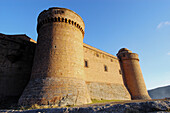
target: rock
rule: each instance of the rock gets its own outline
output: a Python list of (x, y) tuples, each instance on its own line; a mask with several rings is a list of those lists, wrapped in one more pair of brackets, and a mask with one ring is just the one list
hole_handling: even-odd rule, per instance
[(169, 110), (170, 110), (170, 101), (168, 100), (164, 101), (158, 100), (159, 101), (155, 101), (137, 102), (121, 104), (118, 104), (112, 105), (112, 103), (107, 104), (103, 105), (94, 105), (96, 106), (91, 105), (90, 107), (77, 107), (59, 108), (43, 109), (25, 110), (26, 111), (19, 110), (21, 111), (13, 110), (0, 110), (0, 112), (7, 113), (141, 113), (145, 112), (158, 113), (164, 113)]

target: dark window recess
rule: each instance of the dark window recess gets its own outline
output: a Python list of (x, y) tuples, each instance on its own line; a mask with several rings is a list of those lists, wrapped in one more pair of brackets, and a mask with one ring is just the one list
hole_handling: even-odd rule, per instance
[(105, 64), (104, 67), (104, 71), (108, 71), (108, 68)]
[(67, 17), (65, 20), (65, 23), (67, 23)]
[(125, 57), (125, 54), (123, 54), (123, 57)]
[(64, 18), (62, 18), (62, 22), (64, 22)]
[(60, 22), (60, 17), (58, 17), (58, 21)]
[(111, 59), (111, 62), (113, 62), (113, 59)]
[(119, 68), (119, 74), (123, 75), (122, 74), (122, 72)]
[(70, 25), (71, 21), (71, 20), (68, 21)]
[(99, 57), (99, 54), (96, 54), (97, 57)]
[(88, 67), (88, 62), (89, 61), (85, 60), (85, 67)]
[(57, 47), (55, 46), (54, 46), (55, 48)]

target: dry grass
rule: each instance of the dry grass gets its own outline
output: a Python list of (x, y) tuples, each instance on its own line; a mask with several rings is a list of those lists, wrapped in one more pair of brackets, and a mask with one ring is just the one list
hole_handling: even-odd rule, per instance
[(28, 110), (37, 109), (41, 109), (54, 108), (60, 108), (56, 105), (42, 105), (34, 104), (34, 105), (27, 107), (23, 107), (25, 106), (20, 107), (20, 110)]

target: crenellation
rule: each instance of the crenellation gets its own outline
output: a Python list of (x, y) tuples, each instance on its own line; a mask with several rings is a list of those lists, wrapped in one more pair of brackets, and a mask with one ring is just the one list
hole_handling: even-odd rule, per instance
[(53, 22), (63, 22), (71, 24), (76, 26), (82, 33), (84, 36), (84, 31), (82, 27), (78, 24), (72, 20), (71, 19), (56, 17), (58, 18), (54, 17), (56, 18), (49, 17), (45, 19), (38, 23), (37, 30), (39, 30), (42, 25)]
[[(45, 21), (49, 24), (44, 23), (44, 25), (39, 26), (39, 22), (43, 21), (46, 17), (41, 17), (41, 15), (39, 16), (38, 21), (38, 30), (37, 30), (39, 35), (38, 39), (38, 43), (43, 43), (41, 44), (37, 45), (36, 51), (33, 68), (32, 69), (32, 73), (30, 82), (26, 88), (28, 89), (24, 92), (19, 101), (20, 106), (21, 105), (32, 105), (33, 103), (37, 103), (40, 104), (47, 103), (42, 101), (42, 97), (37, 96), (33, 102), (33, 100), (28, 103), (25, 100), (30, 94), (26, 92), (31, 92), (33, 87), (32, 84), (36, 83), (37, 79), (39, 81), (44, 78), (48, 81), (54, 86), (58, 86), (58, 81), (57, 83), (56, 79), (60, 79), (66, 83), (66, 81), (68, 82), (69, 80), (74, 78), (74, 82), (71, 82), (71, 86), (75, 88), (76, 89), (72, 90), (73, 95), (69, 95), (69, 97), (61, 97), (63, 98), (67, 98), (65, 99), (67, 100), (57, 100), (52, 104), (56, 104), (61, 105), (60, 102), (69, 104), (74, 104), (87, 103), (91, 101), (87, 90), (87, 87), (84, 81), (83, 58), (83, 37), (82, 32), (79, 27), (79, 30), (76, 30), (73, 26), (69, 25), (69, 23), (73, 25), (74, 21), (72, 17), (74, 15), (69, 15), (68, 11), (68, 15), (54, 15), (50, 13), (46, 13), (51, 15), (48, 16), (48, 18), (53, 18), (57, 17), (58, 21), (59, 22), (54, 22), (54, 21), (56, 19), (47, 19), (48, 21)], [(54, 100), (54, 98), (56, 90), (52, 90), (42, 87), (42, 89), (35, 91), (38, 93), (37, 94), (42, 92), (44, 90), (48, 91), (43, 94), (49, 96), (46, 101), (50, 102)], [(68, 91), (61, 87), (58, 87), (58, 90), (61, 90), (61, 94), (66, 96)], [(77, 98), (79, 98), (77, 102), (72, 102), (74, 101), (67, 102), (68, 100), (67, 99), (75, 100)], [(38, 57), (38, 56), (46, 58), (48, 58), (43, 60)], [(84, 22), (80, 18), (78, 22), (82, 23)], [(67, 84), (62, 84), (67, 90)], [(79, 93), (81, 94), (73, 94), (77, 91), (81, 92)], [(44, 66), (48, 67), (48, 70), (43, 68)], [(51, 9), (45, 12), (50, 12), (53, 10)], [(67, 17), (68, 21), (68, 25), (67, 23), (65, 23)], [(44, 43), (47, 39), (49, 43)], [(53, 80), (49, 79), (46, 79), (47, 78), (53, 78)], [(79, 82), (81, 83), (81, 87), (80, 89)], [(30, 97), (30, 101), (33, 98), (35, 97)], [(44, 84), (48, 85), (49, 84), (45, 82)], [(51, 30), (55, 28), (55, 31)], [(56, 54), (57, 51), (60, 54)], [(48, 95), (49, 92), (52, 95)], [(44, 35), (47, 37), (49, 38), (45, 38)], [(55, 50), (53, 45), (55, 45)], [(72, 51), (67, 51), (69, 49)], [(37, 69), (37, 65), (38, 67), (40, 69)], [(70, 60), (65, 60), (65, 59), (69, 59)], [(52, 20), (53, 22), (49, 22)], [(40, 48), (44, 48), (43, 50)], [(34, 72), (36, 72), (36, 76), (35, 74)]]
[(59, 18), (54, 17), (56, 18), (50, 18), (52, 19), (49, 18), (45, 19), (40, 22), (39, 23), (37, 29), (38, 30), (39, 30), (41, 26), (47, 23), (54, 22), (63, 22), (71, 24), (76, 26), (82, 33), (84, 36), (84, 32), (83, 29), (80, 25), (73, 21), (69, 19), (67, 21), (67, 18), (63, 18), (57, 17)]
[(117, 57), (84, 43), (83, 42), (85, 25), (81, 17), (70, 9), (54, 7), (47, 10), (42, 11), (38, 17), (37, 31), (38, 33), (38, 39), (37, 43), (26, 35), (8, 35), (0, 34), (0, 74), (0, 102), (9, 96), (15, 96), (19, 99), (18, 104), (24, 106), (30, 106), (35, 104), (44, 105), (55, 105), (60, 106), (85, 104), (91, 102), (91, 99), (103, 100), (120, 100), (143, 99), (150, 99), (147, 92), (142, 73), (140, 68), (138, 54), (135, 53), (125, 48), (120, 49), (117, 55)]

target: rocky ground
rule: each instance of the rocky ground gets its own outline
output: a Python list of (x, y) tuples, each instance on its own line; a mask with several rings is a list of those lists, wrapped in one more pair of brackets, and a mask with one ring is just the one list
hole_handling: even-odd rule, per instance
[(170, 100), (149, 100), (147, 101), (129, 101), (117, 102), (103, 103), (97, 104), (83, 105), (74, 107), (56, 108), (41, 109), (27, 110), (0, 110), (1, 113), (141, 113), (152, 112), (157, 113), (157, 112), (161, 113), (170, 112)]

